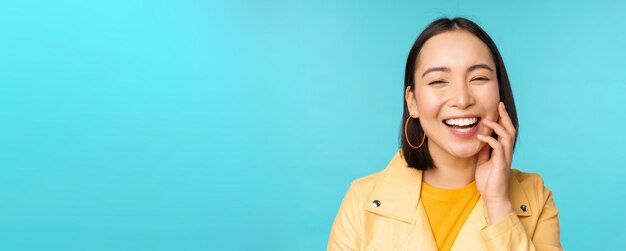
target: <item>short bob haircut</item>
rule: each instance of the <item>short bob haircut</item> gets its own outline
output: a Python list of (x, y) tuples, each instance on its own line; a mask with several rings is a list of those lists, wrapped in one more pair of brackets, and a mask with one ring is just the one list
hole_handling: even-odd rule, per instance
[[(518, 120), (512, 91), (506, 69), (501, 56), (495, 44), (488, 34), (479, 26), (475, 23), (465, 18), (458, 17), (453, 19), (445, 18), (441, 18), (434, 21), (426, 27), (422, 33), (418, 36), (409, 53), (406, 64), (404, 85), (403, 92), (403, 103), (404, 109), (401, 122), (400, 141), (402, 153), (409, 167), (421, 170), (426, 170), (435, 167), (426, 142), (419, 149), (414, 149), (408, 144), (404, 135), (404, 128), (407, 117), (410, 116), (404, 96), (406, 88), (410, 86), (413, 92), (415, 82), (414, 80), (417, 58), (425, 42), (432, 37), (438, 34), (450, 31), (459, 30), (467, 31), (481, 40), (489, 49), (495, 64), (499, 89), (499, 95), (500, 99), (504, 104), (517, 132), (518, 130)], [(424, 132), (418, 119), (410, 119), (407, 127), (408, 137), (411, 143), (415, 145), (421, 142)], [(514, 142), (514, 147), (517, 140), (517, 133)], [(495, 131), (492, 136), (497, 138)]]

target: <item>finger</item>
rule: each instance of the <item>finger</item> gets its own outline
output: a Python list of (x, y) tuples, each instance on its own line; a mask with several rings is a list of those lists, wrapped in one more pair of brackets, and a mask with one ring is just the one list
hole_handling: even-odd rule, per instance
[(489, 154), (489, 150), (491, 147), (487, 144), (485, 144), (481, 149), (478, 155), (478, 160), (477, 162), (479, 165), (483, 163), (488, 161), (490, 157)]
[(503, 102), (500, 102), (498, 112), (499, 110), (499, 114), (500, 120), (502, 124), (509, 133), (510, 135), (514, 137), (516, 133), (516, 130), (510, 117), (507, 111)]
[(493, 160), (494, 164), (494, 165), (501, 166), (506, 166), (504, 151), (502, 144), (498, 141), (492, 137), (488, 136), (480, 135), (480, 134), (476, 136), (479, 140), (488, 144), (493, 148), (493, 150), (491, 158)]
[(507, 161), (510, 162), (511, 160), (512, 144), (513, 146), (512, 139), (512, 138), (506, 129), (501, 125), (487, 119), (483, 119), (484, 125), (488, 126), (488, 127), (493, 129), (499, 137), (498, 137), (500, 142), (504, 145), (504, 155)]
[(509, 139), (508, 140), (504, 145), (505, 145), (505, 153), (507, 153), (507, 157), (508, 163), (512, 163), (512, 154), (515, 137), (516, 130), (508, 113), (503, 102), (500, 102), (498, 112), (499, 110), (499, 117), (498, 124), (504, 128), (507, 131)]

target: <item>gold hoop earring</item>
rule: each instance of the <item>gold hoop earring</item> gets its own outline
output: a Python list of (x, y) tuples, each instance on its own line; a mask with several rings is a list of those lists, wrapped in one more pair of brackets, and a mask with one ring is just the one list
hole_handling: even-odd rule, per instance
[(408, 137), (407, 129), (408, 125), (408, 122), (411, 117), (412, 116), (408, 116), (406, 122), (405, 121), (404, 132), (406, 140), (410, 147), (416, 149), (420, 148), (423, 144), (426, 136), (424, 132), (423, 137), (421, 143), (417, 146), (412, 145)]

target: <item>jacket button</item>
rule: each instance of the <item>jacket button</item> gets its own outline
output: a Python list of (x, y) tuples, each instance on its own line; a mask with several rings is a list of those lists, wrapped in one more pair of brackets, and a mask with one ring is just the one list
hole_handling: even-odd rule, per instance
[(524, 212), (526, 212), (528, 209), (527, 205), (523, 204), (520, 206), (520, 209)]
[(374, 200), (371, 205), (372, 205), (372, 207), (376, 208), (380, 206), (381, 204), (382, 203), (378, 200)]

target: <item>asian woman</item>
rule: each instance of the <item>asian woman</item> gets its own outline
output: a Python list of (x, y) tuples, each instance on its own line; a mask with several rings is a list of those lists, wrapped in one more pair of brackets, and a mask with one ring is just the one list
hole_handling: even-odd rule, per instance
[(538, 174), (528, 173), (511, 168), (518, 127), (517, 113), (509, 80), (502, 58), (495, 44), (486, 32), (474, 22), (464, 18), (442, 18), (434, 21), (419, 35), (409, 52), (406, 64), (403, 94), (403, 113), (401, 121), (400, 148), (384, 170), (353, 181), (342, 202), (331, 229), (328, 250), (562, 250), (558, 212), (551, 191), (544, 186), (542, 178)]

